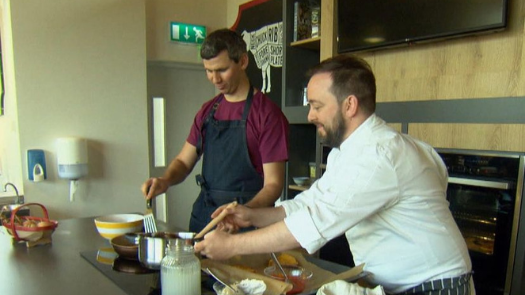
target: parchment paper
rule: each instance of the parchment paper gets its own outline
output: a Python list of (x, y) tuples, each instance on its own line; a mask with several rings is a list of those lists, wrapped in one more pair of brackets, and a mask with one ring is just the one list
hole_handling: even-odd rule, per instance
[[(292, 288), (292, 285), (268, 277), (264, 275), (264, 268), (268, 267), (271, 258), (269, 254), (259, 254), (255, 255), (236, 256), (226, 261), (215, 261), (204, 258), (201, 262), (201, 266), (204, 271), (208, 267), (212, 268), (212, 271), (218, 270), (218, 277), (232, 283), (240, 281), (246, 278), (263, 280), (267, 285), (267, 291), (263, 294), (268, 295), (275, 295), (284, 294)], [(332, 272), (319, 267), (311, 262), (307, 261), (302, 253), (298, 251), (286, 251), (285, 253), (292, 255), (298, 260), (300, 266), (312, 271), (313, 275), (311, 279), (307, 282), (305, 289), (302, 293), (308, 293), (316, 290), (325, 284), (333, 281), (337, 279), (344, 280), (356, 277), (363, 272), (364, 263), (339, 274), (335, 274)], [(245, 269), (250, 268), (253, 272)]]

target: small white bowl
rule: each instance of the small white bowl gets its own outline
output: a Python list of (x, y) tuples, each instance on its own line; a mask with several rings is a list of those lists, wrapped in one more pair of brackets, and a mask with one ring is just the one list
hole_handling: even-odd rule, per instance
[[(226, 295), (246, 294), (242, 291), (235, 293), (230, 289), (225, 286), (221, 283), (217, 281), (213, 284), (213, 288), (217, 295), (223, 295), (228, 294)], [(257, 292), (250, 293), (250, 294), (257, 295), (263, 295), (266, 290), (266, 284), (261, 280), (251, 280), (255, 282), (258, 288)], [(248, 284), (250, 280), (244, 280), (240, 283), (248, 281)], [(240, 289), (242, 288), (237, 287)]]
[(311, 179), (308, 177), (293, 177), (293, 180), (297, 185), (302, 186), (306, 186), (311, 184)]
[(141, 232), (143, 229), (143, 215), (137, 214), (113, 214), (111, 215), (99, 216), (94, 219), (95, 224), (98, 231), (101, 236), (109, 240), (115, 237), (128, 233)]
[(242, 293), (235, 293), (230, 289), (229, 289), (224, 285), (218, 281), (213, 284), (213, 288), (217, 295), (230, 295), (230, 294), (234, 295), (239, 294), (244, 294)]

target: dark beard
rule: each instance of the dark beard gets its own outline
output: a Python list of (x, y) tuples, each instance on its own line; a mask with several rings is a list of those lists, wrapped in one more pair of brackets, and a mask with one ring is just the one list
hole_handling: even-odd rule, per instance
[(321, 141), (323, 144), (333, 148), (338, 148), (343, 141), (346, 127), (341, 113), (339, 111), (332, 122), (332, 129), (325, 129), (326, 135), (321, 137)]

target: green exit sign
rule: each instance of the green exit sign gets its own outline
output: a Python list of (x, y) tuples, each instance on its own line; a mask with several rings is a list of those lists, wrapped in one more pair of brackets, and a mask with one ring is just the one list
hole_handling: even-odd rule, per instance
[(171, 35), (171, 41), (181, 42), (191, 44), (202, 44), (206, 36), (207, 31), (205, 26), (197, 25), (182, 23), (175, 22), (171, 22), (171, 27), (170, 31)]

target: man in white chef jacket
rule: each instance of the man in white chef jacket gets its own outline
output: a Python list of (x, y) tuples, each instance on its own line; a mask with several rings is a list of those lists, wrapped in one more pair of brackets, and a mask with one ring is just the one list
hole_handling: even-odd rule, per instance
[[(307, 120), (315, 125), (324, 144), (332, 147), (327, 163), (326, 172), (306, 191), (274, 208), (261, 208), (253, 209), (242, 206), (228, 210), (230, 214), (217, 230), (206, 235), (204, 240), (196, 245), (196, 250), (212, 259), (226, 259), (236, 255), (275, 252), (301, 247), (313, 254), (330, 240), (344, 233), (348, 241), (356, 264), (365, 263), (365, 270), (372, 274), (368, 278), (371, 284), (382, 285), (388, 294), (449, 294), (475, 294), (471, 274), (472, 267), (466, 244), (450, 212), (446, 198), (447, 171), (440, 157), (430, 145), (393, 130), (375, 114), (376, 96), (375, 78), (369, 65), (359, 57), (341, 55), (324, 61), (309, 72), (308, 99), (310, 109)], [(253, 225), (259, 230), (241, 234), (230, 234), (225, 231)], [(225, 207), (214, 212), (214, 217)]]

